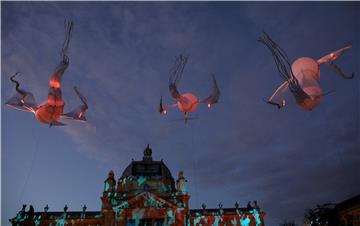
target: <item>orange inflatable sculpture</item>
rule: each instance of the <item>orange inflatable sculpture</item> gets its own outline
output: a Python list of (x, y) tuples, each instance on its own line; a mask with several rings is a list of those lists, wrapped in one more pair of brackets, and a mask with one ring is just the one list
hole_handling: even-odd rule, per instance
[(185, 123), (190, 119), (191, 119), (188, 114), (195, 111), (200, 103), (205, 103), (210, 108), (214, 104), (218, 103), (220, 96), (220, 91), (216, 80), (213, 74), (213, 89), (211, 95), (203, 100), (199, 100), (198, 97), (191, 93), (180, 94), (177, 88), (177, 84), (178, 84), (182, 77), (183, 72), (188, 59), (185, 56), (181, 55), (178, 57), (176, 57), (175, 64), (171, 71), (171, 75), (169, 79), (169, 90), (172, 97), (177, 103), (164, 107), (162, 101), (161, 97), (160, 102), (159, 112), (162, 114), (166, 114), (169, 108), (173, 108), (177, 107), (180, 111), (184, 113), (184, 117)]
[(353, 72), (351, 76), (347, 76), (333, 61), (340, 57), (343, 53), (351, 48), (351, 46), (346, 47), (331, 53), (317, 60), (315, 60), (309, 57), (302, 57), (297, 59), (291, 65), (284, 50), (280, 47), (271, 39), (269, 35), (264, 32), (259, 41), (268, 47), (274, 58), (278, 70), (284, 82), (266, 102), (281, 108), (285, 106), (285, 100), (281, 96), (289, 89), (294, 96), (297, 104), (303, 109), (311, 111), (320, 103), (322, 97), (327, 94), (322, 91), (320, 84), (320, 71), (319, 66), (324, 63), (334, 70), (339, 75), (346, 79), (351, 79), (355, 76)]
[(82, 102), (82, 104), (69, 113), (63, 114), (65, 102), (62, 98), (61, 85), (61, 80), (64, 73), (69, 64), (69, 59), (67, 55), (70, 40), (73, 28), (73, 22), (65, 22), (65, 39), (61, 53), (62, 57), (62, 60), (50, 77), (49, 83), (50, 87), (48, 91), (48, 97), (46, 101), (38, 106), (36, 103), (33, 94), (20, 88), (20, 84), (15, 78), (19, 73), (14, 74), (10, 79), (15, 84), (16, 94), (7, 101), (5, 104), (16, 109), (33, 113), (38, 121), (43, 124), (47, 124), (50, 126), (60, 126), (65, 124), (57, 120), (60, 118), (73, 119), (73, 120), (86, 121), (85, 113), (88, 107), (86, 98), (80, 93), (76, 87), (73, 88)]

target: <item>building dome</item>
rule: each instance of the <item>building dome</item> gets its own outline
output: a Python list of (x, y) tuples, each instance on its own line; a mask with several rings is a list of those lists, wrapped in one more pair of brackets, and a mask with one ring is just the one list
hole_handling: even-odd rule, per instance
[[(166, 187), (166, 191), (175, 191), (175, 182), (169, 169), (162, 160), (160, 161), (154, 161), (152, 158), (152, 149), (147, 145), (144, 152), (143, 160), (139, 161), (133, 161), (127, 166), (122, 175), (119, 179), (123, 183), (127, 183), (133, 180), (133, 179), (138, 180), (137, 185), (145, 184), (153, 188), (155, 187), (150, 184), (157, 186), (162, 185), (159, 187)], [(127, 188), (123, 190), (128, 190)]]

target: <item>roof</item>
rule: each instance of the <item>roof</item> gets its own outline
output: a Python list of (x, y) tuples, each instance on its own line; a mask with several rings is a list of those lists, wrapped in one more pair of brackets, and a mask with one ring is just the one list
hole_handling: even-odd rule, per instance
[(166, 165), (161, 161), (156, 161), (148, 160), (144, 161), (132, 161), (126, 168), (121, 177), (121, 178), (125, 178), (131, 176), (158, 176), (173, 179), (173, 178), (170, 171)]
[(349, 209), (357, 205), (360, 206), (360, 194), (358, 195), (353, 197), (346, 200), (342, 202), (337, 204), (336, 207), (339, 211)]
[[(103, 218), (103, 216), (100, 211), (88, 211), (84, 212), (80, 211), (69, 211), (71, 212), (66, 212), (66, 219), (98, 219)], [(56, 212), (34, 212), (35, 219), (41, 216), (42, 220), (56, 220), (60, 219), (65, 216), (63, 211), (58, 211)], [(10, 222), (14, 222), (21, 221), (19, 222), (26, 220), (25, 214), (26, 215), (30, 214), (27, 212), (25, 212), (22, 218), (23, 219), (17, 219), (17, 217), (15, 217), (11, 219), (9, 219)], [(44, 218), (42, 217), (47, 216)]]
[(152, 151), (148, 144), (144, 151), (144, 155), (143, 160), (139, 161), (133, 161), (127, 166), (122, 175), (121, 178), (125, 178), (131, 176), (159, 176), (163, 178), (173, 179), (173, 178), (170, 171), (163, 161), (153, 161), (151, 156), (152, 152)]
[[(220, 209), (216, 208), (218, 209), (190, 209), (190, 215), (193, 216), (197, 216), (197, 214), (200, 214), (202, 216), (211, 216), (219, 214), (220, 212)], [(249, 212), (255, 209), (241, 208), (237, 208), (239, 209), (233, 208), (222, 208), (221, 210), (224, 211), (220, 214), (225, 215), (236, 215), (239, 213), (237, 212), (244, 213)], [(258, 213), (263, 213), (263, 212), (258, 210), (260, 212)]]

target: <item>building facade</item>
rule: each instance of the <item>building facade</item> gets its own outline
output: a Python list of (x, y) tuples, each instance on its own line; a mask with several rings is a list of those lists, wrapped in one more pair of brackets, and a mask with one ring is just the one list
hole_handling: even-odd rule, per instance
[(154, 226), (161, 225), (191, 225), (189, 226), (220, 225), (257, 226), (264, 226), (264, 212), (260, 210), (256, 203), (252, 207), (249, 202), (247, 207), (241, 209), (237, 203), (234, 208), (223, 208), (220, 203), (218, 209), (207, 209), (204, 204), (202, 209), (189, 209), (189, 202), (190, 197), (186, 189), (186, 182), (183, 172), (179, 172), (177, 180), (175, 181), (170, 171), (163, 161), (154, 161), (152, 158), (152, 151), (148, 145), (144, 151), (144, 158), (140, 161), (132, 161), (124, 171), (121, 177), (116, 181), (113, 171), (110, 171), (107, 178), (104, 183), (104, 188), (101, 198), (102, 206), (100, 211), (92, 212), (86, 211), (86, 205), (81, 212), (68, 212), (66, 205), (63, 212), (48, 212), (46, 206), (43, 212), (35, 212), (32, 206), (27, 212), (24, 205), (22, 210), (18, 212), (17, 216), (10, 220), (12, 225), (37, 226), (63, 226), (68, 225), (91, 226), (107, 226), (150, 225)]
[(357, 196), (352, 197), (337, 204), (329, 203), (319, 205), (318, 204), (316, 208), (308, 210), (304, 220), (303, 226), (360, 226), (360, 195), (355, 195)]
[(342, 202), (337, 204), (335, 208), (338, 215), (339, 220), (341, 224), (341, 225), (350, 226), (359, 226), (360, 224), (360, 195), (357, 195)]

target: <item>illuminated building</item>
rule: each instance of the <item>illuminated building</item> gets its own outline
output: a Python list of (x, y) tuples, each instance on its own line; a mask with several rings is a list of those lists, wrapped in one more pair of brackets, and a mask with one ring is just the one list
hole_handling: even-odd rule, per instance
[(338, 214), (338, 216), (339, 220), (342, 225), (352, 226), (356, 226), (360, 225), (360, 195), (358, 195), (337, 204), (335, 208)]
[(144, 151), (143, 161), (132, 161), (120, 177), (116, 183), (113, 171), (110, 171), (107, 178), (104, 183), (104, 190), (101, 197), (102, 203), (101, 211), (93, 212), (86, 211), (86, 206), (83, 211), (75, 212), (68, 212), (66, 207), (63, 212), (48, 212), (46, 207), (43, 212), (34, 212), (34, 210), (25, 211), (25, 207), (18, 213), (16, 217), (10, 220), (12, 225), (39, 226), (63, 226), (68, 225), (91, 226), (114, 226), (137, 225), (225, 225), (252, 226), (264, 226), (264, 212), (260, 211), (258, 206), (251, 207), (249, 203), (246, 208), (240, 208), (237, 203), (234, 208), (223, 208), (220, 203), (218, 209), (206, 209), (205, 205), (200, 209), (190, 209), (188, 204), (190, 197), (186, 189), (186, 182), (183, 172), (179, 172), (177, 180), (175, 181), (170, 171), (163, 161), (154, 161), (152, 158), (152, 151), (148, 145)]
[(313, 209), (309, 209), (308, 213), (312, 214), (307, 214), (304, 220), (303, 226), (315, 226), (319, 225), (324, 226), (360, 226), (360, 194), (353, 197), (343, 201), (337, 204), (328, 203), (321, 205), (317, 205), (317, 207)]

